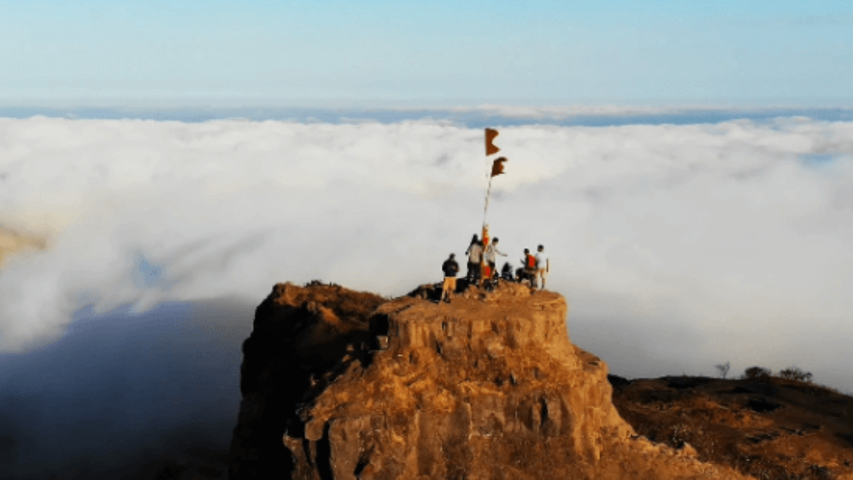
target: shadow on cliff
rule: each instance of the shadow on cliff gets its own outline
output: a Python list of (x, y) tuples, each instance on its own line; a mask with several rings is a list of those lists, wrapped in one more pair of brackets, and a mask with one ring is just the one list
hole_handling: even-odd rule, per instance
[(279, 283), (268, 298), (257, 308), (252, 333), (243, 344), (240, 389), (243, 396), (238, 423), (231, 446), (232, 463), (231, 478), (290, 478), (291, 455), (281, 441), (283, 432), (302, 436), (299, 405), (309, 401), (346, 369), (351, 362), (358, 362), (365, 366), (370, 363), (371, 331), (382, 327), (371, 323), (371, 313), (386, 300), (375, 294), (351, 291), (337, 286), (312, 282), (313, 289), (309, 290)]
[(226, 478), (226, 470), (214, 466), (227, 464), (227, 450), (240, 402), (239, 373), (241, 359), (240, 344), (250, 332), (254, 305), (236, 300), (220, 300), (187, 304), (164, 304), (142, 314), (131, 314), (126, 307), (98, 316), (89, 310), (79, 311), (64, 338), (51, 345), (22, 355), (0, 355), (0, 466), (0, 478), (154, 478), (160, 473), (206, 465), (207, 478)]

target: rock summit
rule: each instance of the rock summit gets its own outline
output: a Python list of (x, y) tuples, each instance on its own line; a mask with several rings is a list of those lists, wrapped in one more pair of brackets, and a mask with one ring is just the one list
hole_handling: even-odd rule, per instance
[(491, 293), (471, 288), (448, 303), (435, 302), (440, 292), (432, 286), (422, 286), (409, 295), (393, 299), (316, 282), (304, 287), (280, 283), (257, 309), (252, 335), (245, 341), (241, 385), (243, 398), (232, 442), (230, 474), (232, 479), (367, 480), (424, 479), (737, 479), (745, 477), (724, 467), (699, 462), (689, 444), (678, 450), (639, 437), (614, 409), (604, 361), (570, 343), (566, 323), (568, 306), (562, 295), (503, 281)]

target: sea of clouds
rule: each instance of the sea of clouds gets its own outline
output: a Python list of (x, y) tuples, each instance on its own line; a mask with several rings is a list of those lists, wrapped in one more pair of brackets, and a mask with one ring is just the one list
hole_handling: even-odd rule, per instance
[[(486, 175), (482, 130), (438, 120), (396, 122), (302, 123), (279, 121), (218, 120), (199, 123), (137, 120), (81, 120), (37, 117), (0, 120), (0, 228), (44, 241), (47, 248), (9, 257), (0, 269), (0, 350), (21, 353), (59, 340), (78, 311), (90, 307), (94, 316), (130, 306), (127, 315), (144, 312), (164, 302), (202, 302), (231, 297), (251, 305), (259, 303), (276, 282), (321, 280), (389, 295), (401, 295), (419, 284), (441, 280), (440, 264), (453, 251), (459, 258), (482, 222)], [(715, 374), (714, 365), (729, 360), (734, 372), (756, 364), (777, 370), (794, 364), (814, 373), (818, 382), (853, 391), (848, 369), (853, 353), (844, 343), (853, 333), (853, 123), (791, 117), (762, 122), (744, 120), (692, 125), (631, 125), (600, 127), (532, 125), (502, 127), (496, 143), (508, 159), (505, 175), (494, 178), (488, 222), (515, 266), (523, 250), (543, 243), (553, 265), (548, 287), (565, 295), (570, 303), (569, 330), (574, 342), (605, 358), (614, 373), (631, 377), (673, 374)]]

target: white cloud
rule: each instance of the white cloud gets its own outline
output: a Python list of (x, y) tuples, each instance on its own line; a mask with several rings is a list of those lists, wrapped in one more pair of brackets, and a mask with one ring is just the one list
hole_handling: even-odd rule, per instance
[[(482, 131), (436, 122), (329, 124), (229, 121), (190, 124), (174, 122), (34, 119), (0, 121), (0, 226), (28, 235), (48, 237), (48, 249), (8, 258), (0, 274), (0, 347), (14, 352), (60, 336), (75, 310), (92, 303), (101, 312), (129, 302), (141, 310), (167, 300), (191, 301), (235, 295), (260, 302), (275, 281), (321, 279), (385, 294), (402, 294), (418, 284), (438, 280), (440, 263), (451, 250), (460, 255), (481, 221), (485, 182)], [(655, 331), (687, 329), (695, 335), (676, 347), (694, 356), (683, 361), (712, 373), (713, 362), (764, 362), (777, 368), (790, 361), (837, 380), (830, 369), (839, 350), (821, 347), (853, 334), (849, 319), (853, 278), (853, 123), (828, 123), (792, 118), (765, 125), (742, 121), (706, 125), (593, 127), (522, 126), (502, 129), (496, 142), (509, 159), (506, 175), (495, 178), (490, 224), (515, 262), (523, 248), (545, 243), (555, 269), (548, 284), (570, 298), (572, 322), (601, 321), (603, 337), (617, 324)], [(670, 340), (643, 350), (674, 348)], [(822, 154), (823, 163), (801, 160)]]

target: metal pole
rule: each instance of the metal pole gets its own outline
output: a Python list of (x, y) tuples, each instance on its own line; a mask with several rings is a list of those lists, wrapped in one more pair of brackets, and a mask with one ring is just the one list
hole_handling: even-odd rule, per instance
[(483, 226), (486, 226), (487, 212), (489, 204), (490, 194), (490, 190), (492, 178), (490, 175), (486, 194), (485, 201), (484, 211)]

